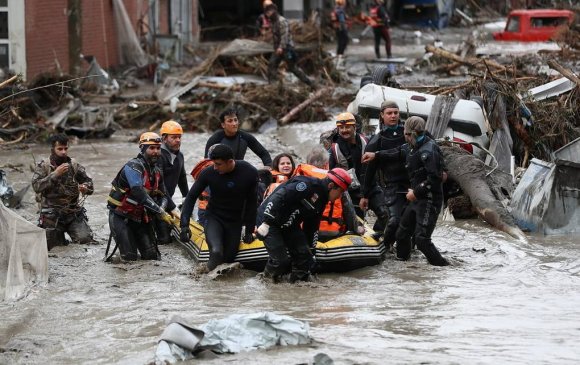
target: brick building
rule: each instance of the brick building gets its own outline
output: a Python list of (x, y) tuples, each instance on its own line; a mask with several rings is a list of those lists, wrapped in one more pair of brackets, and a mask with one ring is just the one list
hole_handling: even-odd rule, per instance
[(123, 59), (124, 45), (120, 44), (120, 32), (117, 20), (120, 13), (114, 5), (116, 3), (125, 9), (131, 27), (143, 43), (155, 44), (159, 38), (178, 39), (181, 44), (194, 43), (198, 40), (199, 28), (197, 18), (197, 0), (9, 0), (0, 0), (0, 67), (8, 68), (24, 75), (26, 79), (31, 79), (40, 73), (60, 68), (63, 72), (78, 74), (84, 66), (80, 58), (81, 54), (95, 56), (100, 64), (106, 68), (124, 63)]

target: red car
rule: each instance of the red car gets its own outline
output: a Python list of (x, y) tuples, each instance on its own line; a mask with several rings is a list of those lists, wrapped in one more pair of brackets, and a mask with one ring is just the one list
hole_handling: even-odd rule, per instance
[(543, 9), (534, 9), (532, 10), (518, 10), (510, 11), (504, 32), (497, 32), (493, 34), (493, 38), (498, 41), (512, 41), (531, 42), (546, 41), (550, 39), (560, 27), (568, 27), (574, 22), (574, 12), (567, 10)]

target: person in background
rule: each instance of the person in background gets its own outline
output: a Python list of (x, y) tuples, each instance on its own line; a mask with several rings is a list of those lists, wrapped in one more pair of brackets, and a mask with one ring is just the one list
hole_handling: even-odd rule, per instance
[[(265, 12), (262, 12), (258, 17), (256, 21), (256, 28), (258, 32), (258, 35), (263, 39), (261, 40), (266, 40), (268, 37), (271, 31), (271, 24), (268, 18), (266, 17)], [(263, 10), (267, 6), (272, 4), (272, 0), (264, 0), (262, 4)]]
[(88, 224), (88, 219), (80, 197), (86, 197), (94, 192), (93, 182), (83, 166), (68, 156), (69, 140), (65, 134), (58, 134), (50, 137), (51, 149), (50, 157), (46, 160), (42, 160), (36, 167), (32, 179), (32, 186), (40, 201), (40, 211), (39, 226), (45, 229), (48, 251), (57, 246), (69, 244), (64, 237), (66, 232), (74, 242), (83, 244), (94, 243), (92, 231)]
[(281, 62), (285, 60), (289, 70), (300, 80), (306, 84), (313, 90), (316, 86), (297, 65), (298, 57), (294, 49), (294, 45), (291, 34), (288, 21), (278, 13), (277, 5), (271, 4), (265, 7), (265, 13), (272, 25), (273, 41), (274, 52), (270, 58), (268, 66), (268, 78), (269, 82), (274, 82), (277, 78), (278, 68)]
[(337, 49), (336, 53), (337, 57), (336, 67), (338, 68), (342, 67), (344, 53), (347, 47), (349, 37), (348, 32), (349, 24), (349, 20), (345, 8), (346, 0), (335, 0), (335, 6), (331, 14), (331, 24), (335, 30), (337, 43)]
[[(160, 132), (162, 138), (161, 153), (159, 162), (165, 186), (168, 196), (172, 198), (178, 186), (183, 198), (187, 195), (189, 189), (184, 164), (184, 158), (183, 154), (180, 150), (181, 144), (181, 140), (183, 133), (183, 129), (180, 124), (172, 120), (163, 123), (161, 127)], [(159, 219), (155, 219), (155, 225), (158, 244), (165, 244), (170, 243), (172, 239), (170, 233), (172, 227)], [(174, 214), (179, 214), (175, 211)]]
[(172, 224), (172, 216), (165, 211), (172, 211), (176, 206), (166, 192), (161, 171), (157, 163), (160, 157), (162, 140), (155, 132), (145, 132), (140, 136), (139, 143), (140, 152), (138, 156), (128, 161), (118, 173), (112, 182), (112, 187), (108, 197), (109, 225), (112, 235), (120, 251), (121, 259), (129, 261), (136, 260), (140, 258), (144, 260), (159, 260), (161, 256), (158, 250), (154, 233), (153, 217), (156, 216), (167, 224)]
[(240, 160), (234, 160), (234, 153), (228, 145), (218, 144), (211, 148), (208, 158), (213, 162), (213, 166), (203, 169), (187, 195), (182, 210), (180, 240), (184, 242), (190, 241), (191, 233), (189, 223), (195, 203), (204, 190), (209, 187), (211, 192), (207, 208), (204, 227), (205, 237), (209, 247), (209, 260), (205, 269), (199, 271), (210, 271), (216, 268), (219, 264), (233, 262), (238, 251), (243, 226), (246, 226), (242, 242), (251, 243), (254, 239), (252, 234), (255, 228), (257, 205), (257, 192), (258, 174), (257, 169), (247, 162)]
[(386, 58), (392, 58), (390, 30), (390, 19), (384, 5), (384, 0), (373, 0), (373, 4), (370, 9), (370, 15), (367, 19), (368, 24), (372, 27), (374, 35), (375, 49), (375, 55), (378, 60), (380, 57), (380, 48), (381, 38), (385, 41)]
[(328, 201), (333, 201), (340, 198), (347, 189), (351, 181), (349, 174), (342, 169), (337, 168), (328, 172), (327, 177), (322, 179), (304, 176), (295, 176), (275, 190), (260, 206), (258, 210), (258, 222), (257, 234), (258, 238), (264, 241), (269, 257), (264, 272), (264, 276), (272, 278), (275, 282), (279, 281), (281, 276), (291, 270), (290, 282), (311, 280), (310, 270), (314, 265), (314, 257), (310, 247), (316, 246), (320, 219)]

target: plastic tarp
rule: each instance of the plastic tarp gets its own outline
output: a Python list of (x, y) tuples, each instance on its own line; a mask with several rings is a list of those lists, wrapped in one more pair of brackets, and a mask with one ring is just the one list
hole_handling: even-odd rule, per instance
[(48, 252), (46, 238), (44, 230), (27, 221), (23, 218), (0, 203), (0, 297), (6, 300), (13, 300), (21, 298), (33, 283), (39, 284), (48, 282)]
[(194, 357), (194, 353), (205, 350), (209, 350), (215, 353), (235, 353), (260, 349), (266, 349), (278, 345), (283, 346), (307, 344), (311, 342), (308, 323), (300, 321), (288, 316), (267, 312), (248, 314), (234, 314), (223, 319), (211, 320), (202, 326), (194, 327), (188, 325), (178, 318), (173, 318), (171, 322), (161, 335), (156, 352), (156, 363), (174, 363), (180, 360), (186, 360)]
[(141, 67), (146, 65), (148, 61), (147, 57), (140, 45), (139, 40), (132, 25), (122, 0), (112, 0), (116, 27), (118, 36), (119, 52), (121, 59), (121, 64), (129, 64)]

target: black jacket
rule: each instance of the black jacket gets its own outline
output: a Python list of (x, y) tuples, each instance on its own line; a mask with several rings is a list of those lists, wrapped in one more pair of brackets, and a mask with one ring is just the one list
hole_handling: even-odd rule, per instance
[(247, 132), (240, 130), (238, 132), (234, 137), (226, 137), (224, 130), (219, 130), (212, 135), (208, 140), (206, 144), (204, 156), (208, 158), (208, 151), (211, 146), (218, 143), (224, 144), (230, 147), (234, 151), (234, 160), (243, 160), (248, 147), (261, 159), (264, 166), (270, 166), (272, 162), (270, 154), (256, 138)]
[(176, 154), (171, 151), (163, 143), (161, 150), (161, 157), (159, 163), (163, 177), (165, 186), (169, 197), (173, 197), (176, 187), (178, 186), (183, 197), (187, 195), (189, 188), (188, 189), (187, 177), (184, 166), (184, 155), (179, 150)]

